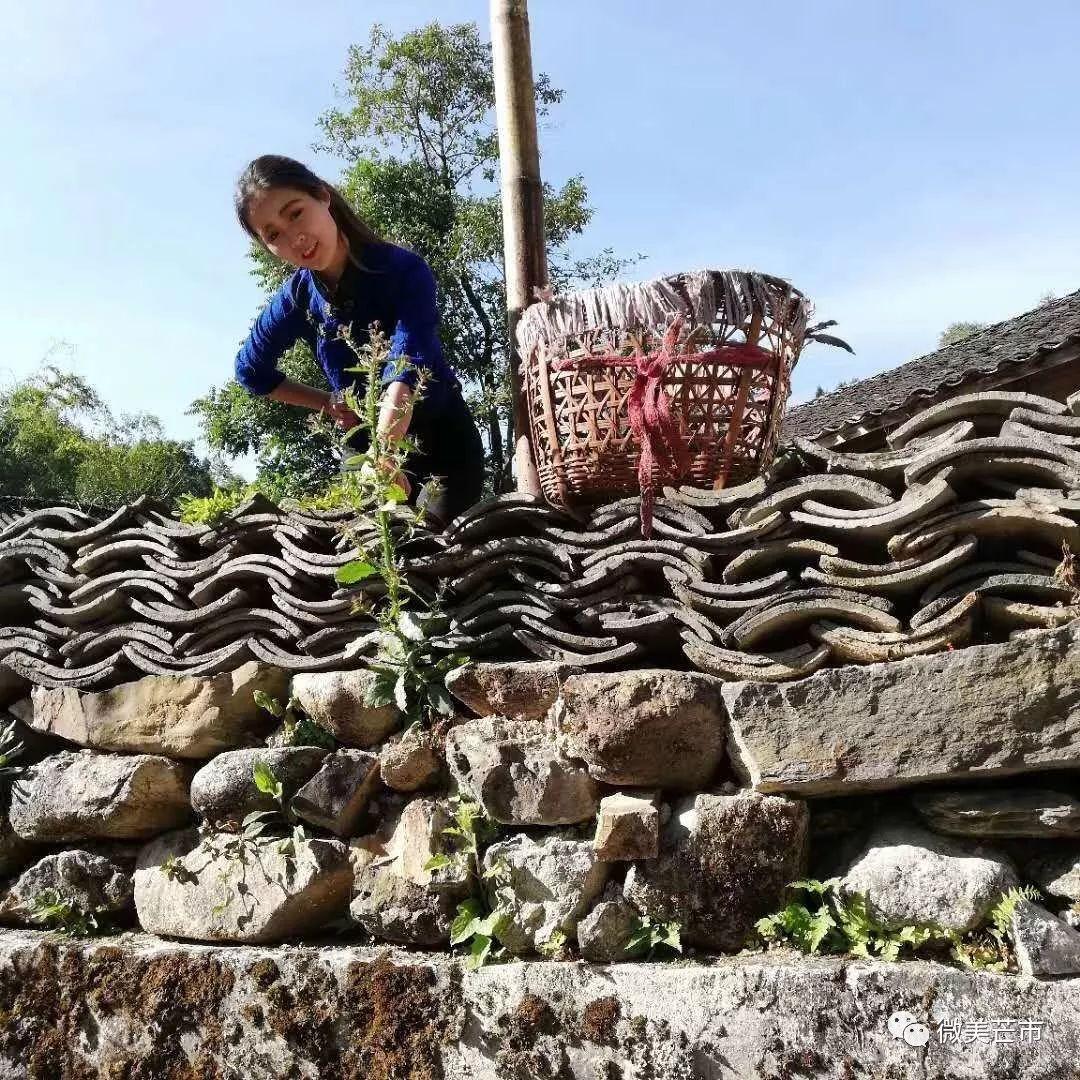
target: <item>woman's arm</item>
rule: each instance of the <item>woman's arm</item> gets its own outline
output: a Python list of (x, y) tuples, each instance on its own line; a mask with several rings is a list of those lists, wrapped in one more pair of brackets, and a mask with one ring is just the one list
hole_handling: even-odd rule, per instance
[(307, 337), (306, 320), (295, 293), (295, 279), (290, 279), (273, 296), (259, 315), (235, 358), (235, 379), (254, 396), (273, 396), (278, 388), (288, 381), (278, 365), (282, 355), (300, 339)]
[(384, 441), (391, 441), (402, 438), (407, 434), (411, 420), (413, 404), (413, 390), (404, 382), (391, 382), (386, 388), (381, 402), (377, 433)]
[(327, 392), (290, 379), (286, 378), (267, 395), (270, 399), (288, 404), (305, 408), (315, 411), (330, 411), (331, 395)]
[[(392, 382), (386, 388), (381, 403), (377, 427), (377, 434), (384, 443), (403, 438), (407, 433), (412, 418), (413, 400), (413, 391), (407, 384), (400, 382)], [(411, 494), (411, 484), (405, 475), (398, 470), (389, 479), (403, 489), (407, 496)], [(388, 471), (394, 470), (394, 462), (387, 462)]]

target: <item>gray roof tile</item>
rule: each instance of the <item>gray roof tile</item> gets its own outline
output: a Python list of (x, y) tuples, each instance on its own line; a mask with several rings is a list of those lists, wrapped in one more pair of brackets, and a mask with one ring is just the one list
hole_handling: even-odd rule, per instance
[[(1001, 373), (1003, 379), (1020, 377), (1023, 368), (1037, 365), (1059, 346), (1080, 341), (1080, 290), (1012, 319), (989, 326), (958, 343), (824, 395), (791, 410), (785, 418), (782, 436), (813, 438), (858, 422), (874, 427), (874, 419), (921, 401), (926, 404), (948, 394), (962, 392), (971, 382)], [(1015, 375), (1003, 370), (1015, 366)]]

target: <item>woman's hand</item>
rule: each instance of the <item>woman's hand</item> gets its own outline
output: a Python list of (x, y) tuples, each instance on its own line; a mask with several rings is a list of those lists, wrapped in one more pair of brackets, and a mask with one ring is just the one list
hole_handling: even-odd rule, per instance
[(343, 430), (350, 430), (359, 424), (359, 418), (337, 394), (330, 394), (325, 409), (336, 425)]
[(403, 472), (397, 469), (392, 459), (383, 459), (378, 466), (381, 473), (386, 477), (390, 484), (398, 486), (404, 491), (406, 498), (410, 497), (412, 490), (411, 483)]

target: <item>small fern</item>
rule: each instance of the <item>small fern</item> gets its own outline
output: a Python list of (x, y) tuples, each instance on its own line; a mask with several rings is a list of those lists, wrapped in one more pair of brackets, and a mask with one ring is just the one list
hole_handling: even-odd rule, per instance
[(1015, 970), (1015, 951), (1011, 936), (1011, 918), (1020, 899), (1038, 900), (1039, 892), (1030, 886), (1005, 892), (988, 914), (988, 925), (963, 934), (932, 924), (909, 925), (894, 929), (886, 928), (870, 912), (866, 898), (860, 894), (849, 894), (841, 891), (839, 877), (822, 881), (809, 879), (795, 882), (789, 887), (803, 895), (776, 912), (759, 920), (754, 927), (765, 946), (786, 943), (808, 954), (847, 954), (891, 961), (918, 954), (923, 949), (947, 950), (958, 964), (973, 969), (997, 971)]

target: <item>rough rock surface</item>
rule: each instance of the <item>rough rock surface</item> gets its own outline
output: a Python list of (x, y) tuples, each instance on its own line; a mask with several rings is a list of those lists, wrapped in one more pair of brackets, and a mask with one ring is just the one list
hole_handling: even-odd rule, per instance
[(374, 673), (365, 670), (297, 674), (293, 679), (292, 692), (299, 705), (312, 719), (346, 745), (366, 749), (376, 745), (400, 725), (400, 714), (394, 705), (372, 708), (365, 704), (365, 697), (376, 679)]
[[(1080, 978), (1041, 982), (917, 962), (898, 963), (778, 954), (729, 957), (710, 964), (624, 964), (604, 966), (542, 962), (489, 966), (472, 973), (448, 958), (355, 947), (267, 949), (193, 946), (135, 935), (114, 941), (64, 942), (26, 931), (0, 933), (0, 1005), (9, 1019), (0, 1037), (0, 1074), (7, 1076), (222, 1075), (248, 1078), (376, 1076), (406, 1080), (595, 1080), (599, 1077), (678, 1080), (814, 1078), (818, 1080), (905, 1080), (921, 1076), (953, 1080), (1073, 1080), (1080, 1053)], [(941, 1040), (942, 1025), (992, 1018), (1022, 1018), (1030, 1023), (1025, 1036), (1014, 1025), (1011, 1039)], [(914, 1047), (890, 1032), (888, 1020), (903, 1011), (930, 1029), (927, 1045)]]
[(1041, 846), (1027, 853), (1021, 853), (1021, 865), (1024, 877), (1052, 897), (1072, 902), (1080, 901), (1080, 849), (1073, 846), (1065, 846), (1063, 850), (1058, 844)]
[(220, 754), (199, 770), (192, 779), (190, 797), (193, 808), (210, 822), (241, 821), (248, 813), (275, 809), (278, 805), (272, 796), (259, 790), (253, 778), (253, 770), (257, 764), (265, 764), (282, 784), (284, 800), (289, 800), (320, 768), (328, 752), (323, 748), (298, 746), (236, 750)]
[(13, 830), (6, 810), (0, 816), (0, 876), (8, 876), (21, 869), (34, 858), (35, 853), (41, 853), (35, 845), (19, 836)]
[(253, 695), (257, 690), (282, 700), (287, 694), (288, 674), (280, 669), (249, 661), (231, 672), (210, 677), (153, 675), (97, 693), (37, 686), (33, 691), (33, 711), (26, 721), (37, 730), (90, 748), (200, 759), (256, 742), (273, 726), (273, 719), (256, 706)]
[(84, 915), (117, 914), (128, 908), (133, 900), (133, 885), (131, 875), (111, 860), (89, 852), (75, 849), (47, 855), (23, 872), (7, 891), (0, 905), (0, 917), (29, 925), (34, 898), (53, 889), (62, 900), (72, 904), (77, 911)]
[(625, 959), (628, 944), (642, 922), (636, 910), (623, 899), (601, 899), (579, 922), (577, 928), (577, 937), (579, 949), (584, 959), (594, 962), (607, 963)]
[(732, 727), (728, 750), (738, 772), (758, 790), (814, 795), (890, 788), (945, 779), (956, 774), (1007, 775), (1080, 765), (1080, 623), (1054, 630), (1034, 631), (1015, 640), (893, 662), (824, 670), (789, 685), (744, 682), (724, 684), (723, 695)]
[(140, 925), (150, 933), (199, 941), (270, 942), (313, 933), (346, 913), (353, 874), (346, 846), (337, 841), (308, 839), (283, 852), (280, 838), (260, 838), (244, 842), (242, 859), (237, 853), (238, 836), (220, 833), (201, 839), (193, 829), (165, 835), (148, 844), (140, 854), (135, 873), (135, 902)]
[(561, 692), (560, 725), (566, 733), (568, 753), (585, 761), (591, 774), (600, 781), (615, 785), (662, 787), (666, 790), (693, 791), (707, 787), (720, 761), (724, 744), (723, 708), (720, 695), (720, 680), (699, 673), (658, 670), (644, 670), (621, 673), (574, 675), (567, 679)]
[(351, 837), (379, 781), (379, 759), (371, 753), (359, 750), (345, 749), (328, 754), (323, 760), (320, 768), (293, 797), (290, 804), (296, 814), (310, 823), (324, 828), (343, 838)]
[(1006, 857), (989, 849), (963, 845), (913, 826), (894, 824), (877, 829), (843, 878), (842, 886), (847, 892), (865, 895), (871, 915), (893, 930), (909, 924), (933, 924), (949, 930), (965, 931), (978, 925), (1004, 892), (1016, 884), (1015, 872)]
[(444, 806), (432, 800), (420, 799), (407, 804), (385, 848), (385, 853), (363, 861), (356, 873), (354, 894), (350, 909), (352, 918), (378, 939), (397, 943), (427, 946), (445, 945), (449, 942), (450, 928), (459, 901), (471, 891), (473, 876), (470, 864), (465, 857), (452, 858), (450, 865), (438, 870), (426, 869), (432, 856), (454, 854), (443, 831), (453, 823)]
[(914, 796), (912, 802), (927, 826), (936, 832), (950, 835), (992, 838), (1026, 837), (1035, 838), (1080, 837), (1080, 801), (1066, 793), (1037, 789), (993, 789), (980, 791), (963, 790), (921, 793)]
[(188, 796), (188, 772), (184, 767), (164, 757), (147, 755), (123, 756), (92, 751), (64, 752), (49, 757), (27, 769), (13, 787), (9, 816), (13, 830), (24, 839), (55, 843), (93, 839), (143, 839), (184, 824), (192, 816)]
[(500, 715), (512, 719), (542, 719), (558, 698), (560, 688), (568, 677), (582, 670), (573, 666), (547, 661), (542, 662), (478, 663), (469, 664), (451, 673), (446, 682), (447, 689), (479, 716)]
[(512, 721), (493, 716), (464, 723), (452, 729), (447, 737), (446, 751), (448, 764), (459, 785), (480, 803), (489, 817), (500, 823), (552, 825), (577, 823), (595, 816), (599, 799), (599, 787), (583, 767), (566, 759), (559, 753), (554, 739), (544, 726), (538, 723)]
[(576, 937), (578, 922), (606, 885), (610, 867), (599, 861), (590, 842), (551, 835), (537, 841), (524, 834), (491, 845), (484, 854), (484, 880), (490, 906), (507, 914), (507, 921), (499, 932), (499, 940), (513, 953), (527, 953), (550, 941), (554, 933), (560, 932), (573, 941)]
[(393, 790), (401, 792), (413, 792), (435, 783), (442, 772), (443, 758), (431, 731), (408, 729), (398, 741), (385, 743), (380, 752), (380, 773), (384, 784)]
[(1040, 906), (1025, 899), (1018, 902), (1011, 918), (1011, 926), (1019, 968), (1023, 974), (1036, 976), (1080, 975), (1080, 932), (1065, 923)]
[(663, 921), (675, 920), (681, 925), (683, 941), (696, 947), (735, 951), (743, 946), (756, 920), (778, 908), (788, 885), (804, 875), (807, 855), (808, 812), (805, 803), (785, 798), (746, 793), (732, 796), (701, 794), (676, 803), (662, 834), (660, 858), (632, 865), (626, 876), (624, 895), (640, 912)]
[(605, 861), (648, 859), (656, 858), (659, 852), (659, 809), (656, 795), (652, 793), (636, 793), (618, 792), (601, 799), (594, 844), (598, 859)]

